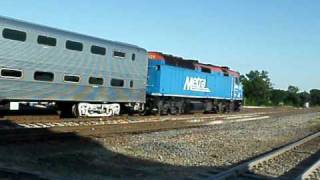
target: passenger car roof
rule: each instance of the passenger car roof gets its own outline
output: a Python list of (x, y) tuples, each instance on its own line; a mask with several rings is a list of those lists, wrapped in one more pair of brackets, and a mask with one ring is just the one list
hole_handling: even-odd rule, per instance
[(121, 42), (108, 40), (101, 38), (96, 37), (82, 34), (79, 33), (66, 30), (62, 30), (57, 28), (50, 27), (37, 24), (24, 21), (11, 18), (2, 16), (0, 16), (0, 24), (9, 24), (16, 27), (29, 28), (33, 30), (42, 31), (51, 34), (55, 34), (63, 36), (66, 36), (74, 38), (85, 41), (94, 41), (98, 43), (106, 43), (113, 44), (121, 46), (126, 46), (126, 47), (138, 49), (146, 51), (146, 50), (138, 46), (125, 43)]

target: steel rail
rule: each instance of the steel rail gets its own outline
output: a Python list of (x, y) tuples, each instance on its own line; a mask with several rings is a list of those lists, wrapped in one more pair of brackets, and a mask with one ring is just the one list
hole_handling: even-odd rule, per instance
[[(10, 177), (10, 179), (23, 179), (24, 177), (28, 177), (27, 179), (43, 180), (56, 179), (61, 179), (61, 177), (58, 177), (51, 174), (50, 175), (39, 171), (33, 171), (27, 170), (23, 168), (17, 167), (8, 167), (2, 164), (0, 164), (0, 175), (3, 174), (4, 174)], [(63, 180), (67, 180), (67, 178), (64, 178)], [(6, 178), (5, 178), (3, 179), (8, 179)]]
[(145, 118), (147, 117), (137, 118), (115, 118), (107, 120), (100, 119), (78, 120), (52, 121), (54, 122), (17, 122), (8, 120), (4, 121), (0, 121), (0, 129), (14, 129), (21, 128), (28, 129), (32, 128), (36, 129), (41, 128), (68, 127), (90, 126), (101, 125), (124, 124), (144, 123), (151, 122), (176, 121), (186, 121), (199, 122), (208, 120), (217, 121), (222, 120), (230, 122), (236, 122), (240, 119), (247, 120), (255, 120), (255, 118), (261, 119), (265, 119), (270, 116), (262, 116), (265, 114), (253, 113), (250, 114), (216, 115), (189, 116), (179, 116), (157, 117), (153, 117)]
[(309, 141), (315, 138), (320, 136), (320, 132), (317, 132), (302, 139), (283, 147), (279, 149), (268, 153), (259, 157), (248, 162), (243, 163), (237, 166), (210, 177), (207, 179), (212, 180), (225, 180), (229, 178), (236, 177), (247, 172), (255, 166), (262, 163), (274, 158), (275, 157), (288, 151)]
[[(309, 168), (294, 180), (301, 180), (312, 179), (315, 177), (313, 176), (318, 176), (319, 179), (320, 176), (320, 159)], [(316, 174), (317, 173), (319, 174)]]

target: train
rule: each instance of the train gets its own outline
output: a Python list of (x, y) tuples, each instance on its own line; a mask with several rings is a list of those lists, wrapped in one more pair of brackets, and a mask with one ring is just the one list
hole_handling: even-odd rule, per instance
[(240, 80), (240, 74), (228, 68), (201, 63), (197, 60), (188, 60), (159, 52), (149, 52), (145, 49), (138, 46), (120, 42), (112, 41), (49, 27), (5, 17), (0, 17), (0, 109), (18, 110), (21, 104), (52, 104), (62, 116), (91, 117), (104, 117), (120, 115), (121, 113), (136, 114), (180, 114), (194, 111), (215, 112), (239, 111), (243, 98), (243, 90)]

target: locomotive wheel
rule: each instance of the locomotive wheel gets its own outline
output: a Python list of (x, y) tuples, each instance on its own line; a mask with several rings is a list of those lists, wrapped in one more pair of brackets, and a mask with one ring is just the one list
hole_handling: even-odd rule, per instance
[(183, 111), (185, 114), (189, 114), (192, 108), (190, 103), (184, 103), (183, 110)]
[(168, 110), (168, 114), (172, 115), (176, 115), (176, 110), (174, 106), (170, 107)]

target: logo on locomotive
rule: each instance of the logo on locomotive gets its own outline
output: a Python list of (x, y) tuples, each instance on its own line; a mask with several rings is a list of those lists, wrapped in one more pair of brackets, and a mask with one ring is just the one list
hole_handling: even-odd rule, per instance
[(201, 92), (211, 92), (210, 89), (206, 87), (207, 85), (206, 79), (204, 79), (197, 77), (186, 77), (186, 78), (184, 86), (184, 90), (194, 91)]

